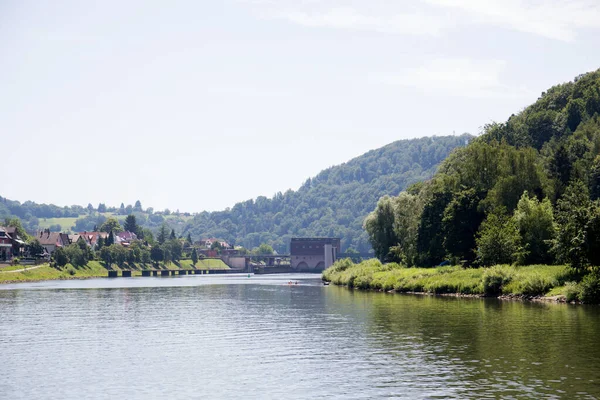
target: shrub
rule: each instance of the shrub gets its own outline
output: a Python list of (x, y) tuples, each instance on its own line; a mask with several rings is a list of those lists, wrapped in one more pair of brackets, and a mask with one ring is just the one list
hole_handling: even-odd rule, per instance
[(538, 273), (536, 273), (525, 277), (525, 278), (521, 284), (521, 293), (527, 295), (543, 295), (549, 290), (557, 284), (552, 278), (545, 277)]
[(512, 280), (512, 274), (508, 271), (500, 267), (494, 267), (485, 270), (482, 277), (482, 285), (483, 291), (485, 295), (493, 296), (500, 295), (502, 291), (503, 286), (508, 283)]
[(567, 302), (578, 301), (580, 296), (581, 288), (576, 282), (566, 282), (565, 285), (564, 292), (566, 299)]
[(600, 273), (596, 271), (585, 276), (580, 285), (581, 290), (580, 295), (580, 299), (583, 303), (590, 304), (595, 304), (600, 303)]
[(71, 265), (66, 271), (69, 275), (74, 276), (76, 273), (76, 271)]

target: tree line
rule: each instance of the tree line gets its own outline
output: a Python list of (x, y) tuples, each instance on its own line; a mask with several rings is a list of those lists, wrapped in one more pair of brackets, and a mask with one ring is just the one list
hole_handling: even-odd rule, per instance
[(413, 185), (396, 197), (382, 197), (363, 225), (377, 257), (384, 261), (398, 261), (410, 266), (433, 266), (445, 263), (486, 266), (503, 263), (538, 264), (568, 263), (579, 269), (592, 265), (600, 265), (600, 254), (597, 250), (600, 240), (600, 70), (577, 77), (574, 81), (553, 87), (542, 95), (536, 102), (504, 123), (496, 123), (486, 126), (483, 134), (466, 147), (455, 150), (442, 164), (432, 179)]

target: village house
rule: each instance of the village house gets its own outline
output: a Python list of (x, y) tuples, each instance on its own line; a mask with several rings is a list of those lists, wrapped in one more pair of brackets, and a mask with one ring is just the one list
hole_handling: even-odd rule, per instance
[(205, 247), (209, 249), (212, 247), (213, 243), (218, 242), (223, 249), (230, 248), (230, 245), (225, 241), (214, 238), (209, 238), (211, 239), (202, 239), (198, 242), (201, 247)]
[[(79, 236), (83, 238), (88, 245), (94, 249), (96, 249), (98, 240), (101, 236), (105, 241), (109, 234), (105, 232), (89, 232), (85, 231), (79, 233)], [(74, 244), (77, 241), (73, 241)]]
[(137, 236), (134, 232), (124, 231), (114, 235), (115, 240), (115, 244), (116, 243), (120, 244), (126, 247), (130, 245), (132, 241), (137, 240)]
[(0, 227), (0, 262), (4, 262), (9, 261), (13, 258), (14, 254), (13, 253), (13, 239), (11, 235), (7, 231), (5, 227)]
[(56, 232), (51, 232), (47, 229), (35, 234), (34, 236), (44, 248), (46, 253), (51, 254), (59, 247), (64, 247), (68, 246), (71, 242), (68, 234), (64, 233)]

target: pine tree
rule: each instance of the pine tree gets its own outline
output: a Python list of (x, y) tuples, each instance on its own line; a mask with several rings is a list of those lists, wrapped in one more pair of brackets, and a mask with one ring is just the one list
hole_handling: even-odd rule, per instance
[(112, 230), (111, 230), (106, 240), (105, 245), (106, 247), (110, 246), (114, 244), (114, 235)]
[(191, 259), (194, 266), (195, 266), (198, 260), (198, 256), (196, 248), (193, 248), (191, 255)]
[(135, 215), (131, 214), (126, 217), (125, 221), (124, 226), (125, 231), (128, 231), (136, 234), (137, 235), (139, 228), (137, 224)]

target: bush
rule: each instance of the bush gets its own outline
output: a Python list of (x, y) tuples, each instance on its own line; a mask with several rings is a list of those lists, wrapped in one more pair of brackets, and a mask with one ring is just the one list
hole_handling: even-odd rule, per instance
[(503, 286), (508, 283), (512, 280), (512, 274), (506, 270), (499, 267), (494, 267), (485, 270), (482, 277), (482, 285), (483, 291), (485, 295), (494, 296), (501, 295)]
[(76, 271), (71, 265), (66, 271), (69, 275), (74, 276), (76, 273)]
[(564, 286), (565, 286), (564, 292), (566, 299), (567, 303), (568, 302), (578, 301), (580, 296), (581, 288), (576, 282), (566, 282)]
[(586, 275), (580, 284), (581, 291), (580, 294), (580, 299), (583, 303), (590, 304), (596, 304), (600, 303), (600, 272), (596, 272), (598, 271)]
[(556, 283), (552, 278), (545, 277), (538, 273), (536, 273), (529, 276), (525, 277), (521, 285), (521, 293), (527, 295), (543, 295), (556, 285)]

